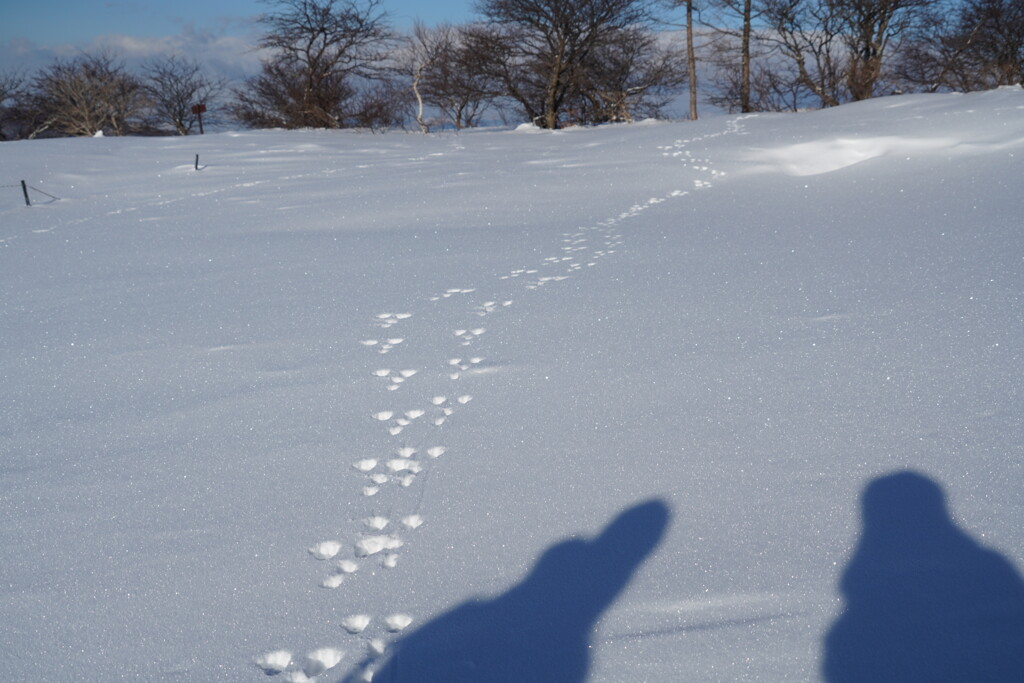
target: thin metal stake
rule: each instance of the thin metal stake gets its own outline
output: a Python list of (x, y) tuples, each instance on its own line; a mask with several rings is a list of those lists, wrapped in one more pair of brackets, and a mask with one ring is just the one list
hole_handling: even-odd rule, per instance
[(26, 206), (31, 206), (30, 200), (26, 183), (23, 179), (21, 185), (23, 192)]

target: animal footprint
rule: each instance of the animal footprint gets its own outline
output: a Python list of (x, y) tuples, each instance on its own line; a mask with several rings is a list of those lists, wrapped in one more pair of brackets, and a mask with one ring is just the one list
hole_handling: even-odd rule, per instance
[(474, 310), (478, 316), (485, 316), (498, 310), (503, 307), (511, 305), (511, 301), (498, 302), (496, 301), (487, 301), (475, 308)]
[(386, 329), (392, 326), (398, 322), (412, 317), (412, 313), (400, 313), (396, 314), (388, 313), (377, 314), (376, 319), (378, 323), (382, 328)]
[(307, 550), (309, 553), (319, 560), (325, 560), (330, 559), (337, 555), (341, 548), (341, 544), (335, 541), (325, 541), (315, 545)]
[(373, 375), (386, 380), (388, 383), (386, 388), (391, 391), (397, 390), (405, 381), (418, 373), (416, 369), (406, 369), (394, 372), (389, 369), (378, 369), (373, 371)]
[(423, 516), (416, 514), (412, 514), (405, 517), (401, 520), (402, 524), (409, 529), (418, 529), (424, 522)]
[(437, 296), (433, 296), (428, 299), (431, 301), (438, 301), (442, 299), (446, 299), (459, 294), (468, 294), (476, 291), (476, 288), (449, 288), (442, 294)]
[(277, 650), (260, 655), (255, 661), (256, 666), (260, 668), (266, 675), (275, 675), (284, 671), (290, 664), (292, 660), (292, 653), (285, 650)]
[(407, 471), (416, 474), (422, 471), (422, 467), (419, 462), (410, 459), (402, 458), (397, 458), (388, 461), (387, 466), (393, 473), (397, 473)]
[(342, 622), (342, 627), (351, 634), (357, 634), (363, 632), (371, 622), (371, 617), (364, 614), (357, 614), (345, 618)]
[(411, 616), (404, 614), (394, 614), (385, 618), (385, 624), (389, 632), (397, 633), (408, 627), (412, 622), (413, 620)]
[(400, 548), (404, 543), (397, 537), (388, 535), (377, 535), (364, 538), (357, 542), (356, 547), (356, 554), (360, 557), (365, 557), (377, 554), (386, 550), (392, 550)]
[(334, 572), (323, 579), (320, 583), (321, 587), (329, 589), (335, 589), (342, 585), (344, 581), (344, 575), (338, 572)]
[(344, 654), (343, 651), (333, 648), (321, 648), (307, 654), (305, 658), (305, 662), (302, 668), (302, 673), (311, 678), (318, 676), (337, 665), (341, 660)]
[(387, 340), (381, 344), (379, 349), (379, 353), (384, 354), (388, 353), (392, 349), (396, 346), (401, 344), (404, 342), (404, 338), (392, 338)]

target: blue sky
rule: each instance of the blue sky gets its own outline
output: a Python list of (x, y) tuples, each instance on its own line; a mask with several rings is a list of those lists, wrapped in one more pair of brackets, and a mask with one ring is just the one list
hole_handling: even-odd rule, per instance
[[(258, 0), (26, 0), (18, 2), (7, 0), (0, 12), (0, 69), (32, 69), (47, 63), (54, 57), (72, 55), (81, 50), (112, 47), (133, 61), (168, 52), (190, 53), (201, 61), (212, 62), (221, 70), (233, 73), (251, 71), (257, 61), (249, 50), (260, 28), (252, 23), (255, 16), (268, 10), (268, 5)], [(396, 28), (406, 28), (418, 17), (430, 26), (445, 21), (460, 22), (472, 17), (472, 0), (383, 0), (383, 5)]]
[[(0, 14), (0, 41), (24, 40), (44, 47), (63, 43), (86, 44), (103, 35), (120, 34), (143, 38), (173, 35), (190, 28), (213, 31), (238, 31), (246, 20), (266, 10), (267, 5), (256, 0), (218, 0), (214, 2), (199, 0), (150, 1), (146, 0), (114, 0), (99, 2), (76, 0), (29, 0), (22, 2), (6, 2)], [(466, 19), (471, 12), (471, 0), (384, 0), (384, 6), (398, 26), (409, 25), (417, 16), (430, 25), (444, 20), (459, 21)]]

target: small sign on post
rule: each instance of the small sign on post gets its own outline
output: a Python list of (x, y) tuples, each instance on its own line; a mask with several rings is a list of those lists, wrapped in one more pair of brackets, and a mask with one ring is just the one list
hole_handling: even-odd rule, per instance
[(200, 134), (204, 134), (202, 119), (202, 114), (206, 112), (207, 110), (205, 103), (201, 103), (194, 105), (191, 109), (192, 113), (196, 115), (198, 119)]

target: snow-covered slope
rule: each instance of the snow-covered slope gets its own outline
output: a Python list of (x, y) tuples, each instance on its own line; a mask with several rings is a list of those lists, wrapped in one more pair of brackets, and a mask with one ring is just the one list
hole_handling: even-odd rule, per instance
[[(1024, 554), (1024, 229), (1024, 90), (1004, 89), (977, 95), (899, 96), (802, 115), (759, 115), (550, 132), (508, 130), (436, 135), (264, 131), (177, 139), (86, 139), (6, 143), (0, 146), (0, 186), (27, 180), (37, 204), (26, 209), (17, 186), (0, 190), (0, 671), (7, 680), (360, 680), (379, 668), (378, 680), (808, 681), (850, 670), (896, 612), (911, 617), (888, 661), (903, 666), (924, 647), (929, 665), (970, 672), (960, 648), (982, 648), (994, 670), (1019, 673), (1024, 616), (1020, 577)], [(942, 645), (944, 623), (961, 623), (958, 646)], [(897, 578), (923, 592), (883, 593)]]

